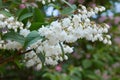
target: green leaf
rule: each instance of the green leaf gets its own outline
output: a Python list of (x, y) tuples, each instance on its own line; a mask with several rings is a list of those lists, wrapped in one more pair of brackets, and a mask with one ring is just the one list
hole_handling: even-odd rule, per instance
[(46, 73), (42, 76), (45, 77), (49, 78), (51, 80), (56, 80), (56, 76), (53, 76), (55, 75), (50, 73)]
[(36, 31), (32, 31), (32, 32), (28, 34), (27, 39), (29, 40), (33, 40), (33, 38), (40, 36), (38, 32)]
[(74, 75), (72, 75), (70, 80), (80, 80), (82, 79)]
[(26, 7), (25, 9), (21, 9), (16, 12), (16, 14), (18, 18), (18, 21), (20, 17), (25, 14), (28, 13), (28, 9)]
[(88, 74), (87, 77), (93, 80), (104, 80), (102, 79), (101, 78), (101, 77), (93, 73), (94, 74)]
[(19, 5), (21, 4), (21, 0), (11, 0), (12, 2), (13, 3)]
[(91, 67), (92, 63), (91, 61), (86, 59), (87, 60), (83, 60), (82, 62), (82, 66), (85, 68), (87, 68)]
[(33, 16), (33, 13), (27, 13), (25, 14), (21, 16), (20, 15), (19, 21), (23, 21), (23, 20)]
[(30, 27), (29, 29), (32, 30), (37, 30), (41, 27), (43, 26), (41, 25), (46, 25), (47, 23), (35, 22), (33, 22)]
[(24, 45), (25, 39), (23, 36), (15, 32), (10, 32), (6, 33), (3, 37), (4, 40), (13, 40), (18, 42), (22, 44), (23, 45)]
[(41, 13), (40, 9), (36, 8), (34, 10), (33, 22), (39, 22), (44, 23), (44, 16), (42, 12)]
[(12, 16), (12, 14), (6, 11), (2, 10), (1, 12), (0, 10), (0, 14), (2, 14), (8, 17)]
[(74, 68), (70, 70), (70, 74), (71, 76), (74, 75), (80, 79), (82, 78), (81, 72), (79, 68)]
[(61, 43), (59, 41), (59, 44), (61, 48), (62, 52), (62, 56), (64, 60), (64, 56), (65, 54), (64, 49)]
[(43, 66), (44, 66), (45, 58), (45, 52), (39, 52), (41, 53), (37, 54), (39, 57), (41, 61)]
[(44, 37), (40, 36), (40, 34), (36, 31), (31, 31), (33, 32), (29, 33), (25, 40), (24, 48), (25, 46), (25, 48), (29, 46), (39, 40), (43, 38)]
[(96, 59), (95, 59), (91, 62), (94, 62), (92, 63), (97, 65), (94, 65), (95, 67), (100, 68), (100, 69), (104, 67), (104, 65), (105, 65), (103, 61)]
[(19, 63), (21, 62), (17, 59), (15, 59), (14, 62), (20, 70), (23, 66), (23, 63)]
[(2, 6), (2, 0), (0, 0), (0, 9)]
[(61, 11), (62, 15), (69, 15), (73, 13), (76, 9), (77, 8), (76, 5), (72, 5), (72, 9), (71, 7), (67, 7), (65, 8)]
[(68, 2), (66, 0), (62, 0), (63, 2), (67, 4), (70, 8), (73, 8), (73, 5), (72, 5)]

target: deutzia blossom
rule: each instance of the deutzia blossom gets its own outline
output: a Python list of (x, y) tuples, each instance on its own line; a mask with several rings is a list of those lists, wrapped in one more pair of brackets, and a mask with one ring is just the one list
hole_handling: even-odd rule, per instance
[(17, 29), (23, 29), (23, 23), (19, 22), (13, 17), (11, 16), (12, 17), (7, 17), (2, 14), (0, 14), (0, 28), (5, 28), (5, 27), (9, 29), (13, 29), (16, 33), (17, 31)]
[[(6, 15), (0, 14), (0, 25), (1, 35), (4, 35), (5, 34), (11, 30), (15, 31), (13, 32), (18, 32), (18, 30), (22, 30), (23, 28), (23, 23), (16, 20), (13, 16), (9, 17), (4, 16)], [(22, 48), (22, 45), (19, 43), (18, 42), (9, 40), (5, 41), (1, 40), (1, 36), (0, 37), (0, 41), (2, 41), (2, 43), (0, 43), (1, 47), (0, 45), (0, 49), (9, 49), (7, 50), (11, 49), (13, 50), (17, 49), (18, 50)]]
[(25, 38), (30, 32), (30, 30), (25, 29), (21, 29), (20, 31), (20, 35), (23, 35)]
[[(95, 7), (93, 10), (92, 8), (88, 10), (87, 9), (85, 6), (81, 6), (81, 9), (78, 9), (78, 14), (76, 14), (72, 16), (67, 17), (60, 20), (53, 21), (50, 25), (44, 26), (38, 30), (39, 34), (45, 37), (47, 39), (43, 42), (40, 40), (30, 46), (30, 48), (34, 48), (37, 55), (38, 54), (44, 54), (45, 58), (44, 66), (45, 65), (54, 65), (58, 64), (58, 60), (59, 61), (67, 60), (68, 58), (66, 54), (68, 53), (72, 53), (73, 51), (73, 47), (69, 47), (71, 46), (64, 44), (67, 43), (72, 43), (78, 40), (79, 39), (86, 38), (84, 39), (89, 40), (93, 42), (97, 40), (101, 41), (105, 44), (111, 44), (110, 37), (111, 39), (110, 35), (106, 35), (107, 31), (108, 33), (109, 26), (106, 24), (98, 24), (92, 21), (88, 18), (94, 15), (100, 11), (102, 11), (106, 8), (100, 7)], [(62, 50), (63, 49), (64, 50), (64, 54), (63, 54)], [(32, 52), (31, 54), (28, 55), (32, 55)], [(62, 49), (60, 48), (62, 47)]]
[(3, 47), (5, 48), (3, 49), (14, 50), (16, 49), (19, 50), (22, 48), (22, 45), (19, 43), (15, 41), (8, 40), (6, 44), (5, 43)]
[(31, 67), (32, 66), (37, 65), (36, 68), (37, 69), (41, 68), (40, 65), (42, 66), (42, 63), (40, 59), (36, 54), (34, 51), (32, 51), (26, 54), (25, 55), (25, 62), (27, 67)]
[[(43, 66), (41, 65), (57, 65), (59, 60), (60, 61), (67, 60), (68, 58), (67, 54), (69, 54), (73, 52), (73, 47), (72, 47), (67, 44), (72, 43), (73, 43), (79, 39), (85, 39), (93, 42), (98, 40), (104, 43), (105, 44), (111, 44), (110, 35), (106, 34), (108, 33), (109, 26), (106, 24), (98, 24), (90, 20), (90, 17), (101, 11), (105, 10), (105, 8), (100, 6), (101, 7), (90, 8), (88, 9), (84, 6), (80, 5), (81, 8), (77, 10), (77, 14), (63, 18), (64, 19), (59, 19), (55, 21), (51, 22), (52, 23), (46, 26), (43, 25), (37, 32), (38, 32), (40, 36), (45, 37), (45, 40), (41, 39), (32, 44), (25, 49), (26, 51), (30, 49), (31, 51), (25, 54), (23, 62), (25, 63), (27, 67), (30, 67), (35, 66), (35, 69), (38, 70)], [(11, 29), (19, 33), (19, 34), (24, 36), (25, 39), (30, 32), (29, 27), (27, 27), (23, 28), (23, 24), (15, 19), (14, 17), (7, 17), (1, 14), (0, 15), (0, 28), (6, 28), (9, 30)], [(19, 43), (15, 41), (7, 40), (7, 42), (1, 39), (0, 40), (0, 48), (3, 49), (11, 49), (16, 50), (14, 49), (20, 50), (23, 46), (19, 44)], [(44, 5), (46, 0), (38, 0), (41, 1)], [(42, 55), (44, 59), (44, 63), (42, 62), (41, 55)], [(48, 2), (54, 1), (56, 0), (48, 0)], [(5, 34), (4, 32), (3, 36)]]

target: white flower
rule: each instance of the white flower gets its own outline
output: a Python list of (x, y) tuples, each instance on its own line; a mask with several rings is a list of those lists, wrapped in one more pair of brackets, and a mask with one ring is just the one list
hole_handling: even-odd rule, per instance
[(56, 17), (60, 14), (59, 10), (55, 9), (53, 12), (53, 16)]
[(19, 43), (15, 41), (8, 40), (6, 44), (4, 44), (5, 49), (11, 50), (10, 49), (14, 50), (17, 49), (18, 50), (22, 48), (22, 45)]
[(42, 64), (37, 64), (38, 65), (34, 67), (36, 68), (34, 69), (39, 70), (42, 68)]
[(108, 43), (110, 45), (113, 43), (109, 40)]
[(6, 20), (9, 22), (13, 22), (14, 21), (14, 17), (12, 17), (14, 16), (10, 17)]
[(35, 63), (33, 59), (30, 59), (30, 60), (26, 62), (26, 67), (29, 67), (34, 66)]
[(26, 62), (25, 60), (26, 64), (26, 67), (31, 67), (37, 64), (36, 68), (37, 70), (41, 68), (42, 66), (42, 62), (41, 61), (34, 51), (30, 51), (32, 52), (27, 52), (29, 53), (25, 54), (25, 58)]
[(23, 23), (20, 22), (16, 20), (13, 16), (9, 17), (7, 17), (2, 14), (0, 14), (0, 18), (1, 16), (0, 21), (0, 28), (5, 28), (6, 26), (6, 28), (14, 30), (16, 33), (18, 30), (19, 29), (23, 29)]
[(66, 55), (64, 55), (64, 59), (67, 60), (68, 60), (68, 56)]
[(59, 63), (55, 60), (54, 60), (50, 57), (49, 57), (45, 59), (45, 63), (51, 65), (57, 65)]
[(71, 22), (70, 18), (64, 18), (62, 21), (63, 28), (64, 27), (69, 27), (71, 23)]
[(5, 17), (3, 14), (0, 14), (0, 20), (3, 20)]
[(30, 32), (30, 30), (25, 29), (21, 29), (20, 31), (20, 35), (23, 35), (24, 37), (28, 37), (27, 36)]
[(105, 38), (103, 41), (104, 44), (107, 44), (108, 40)]

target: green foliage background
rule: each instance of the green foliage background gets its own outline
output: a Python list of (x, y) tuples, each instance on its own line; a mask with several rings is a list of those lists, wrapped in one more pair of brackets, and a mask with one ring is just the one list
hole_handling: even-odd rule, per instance
[[(119, 38), (120, 34), (118, 25), (120, 25), (120, 21), (118, 24), (114, 24), (114, 16), (115, 17), (120, 17), (120, 13), (116, 13), (114, 9), (114, 5), (117, 1), (119, 4), (119, 0), (85, 0), (85, 2), (81, 4), (88, 6), (90, 6), (89, 4), (92, 2), (97, 5), (102, 5), (106, 7), (107, 9), (106, 11), (110, 9), (114, 14), (113, 19), (113, 20), (110, 20), (108, 16), (106, 16), (107, 18), (104, 22), (112, 24), (109, 32), (111, 34), (112, 38), (112, 45), (110, 46), (102, 44), (104, 43), (97, 42), (93, 43), (85, 40), (78, 40), (75, 44), (69, 44), (75, 47), (75, 48), (73, 53), (69, 55), (69, 59), (67, 61), (61, 62), (60, 63), (60, 64), (56, 66), (61, 68), (61, 71), (56, 70), (56, 67), (52, 66), (47, 66), (42, 69), (39, 71), (34, 70), (33, 68), (27, 69), (23, 64), (19, 62), (20, 57), (15, 58), (15, 60), (6, 64), (0, 64), (0, 80), (46, 80), (120, 80), (120, 42), (117, 42), (113, 39), (118, 38)], [(40, 3), (36, 3), (40, 6), (38, 8), (34, 8), (34, 9), (30, 7), (23, 9), (20, 10), (18, 5), (21, 4), (21, 0), (4, 0), (0, 0), (0, 9), (1, 9), (0, 13), (3, 13), (7, 15), (8, 16), (14, 15), (18, 17), (18, 20), (23, 22), (25, 24), (27, 23), (28, 19), (32, 22), (32, 25), (30, 26), (30, 30), (34, 30), (38, 29), (42, 24), (46, 25), (53, 21), (54, 20), (58, 19), (58, 17), (46, 17), (44, 14), (43, 9), (43, 5)], [(58, 2), (54, 3), (56, 4), (50, 4), (52, 5), (56, 8), (60, 10), (63, 13), (60, 15), (64, 16), (69, 15), (73, 12), (74, 12), (74, 9), (68, 8), (70, 7), (65, 8), (66, 6), (65, 4)], [(10, 56), (11, 54), (14, 55), (12, 52), (13, 51), (4, 51), (3, 53), (1, 49), (0, 51), (0, 58), (3, 54), (6, 57)], [(10, 10), (13, 14), (12, 14), (5, 12), (3, 8), (6, 8)], [(96, 22), (101, 23), (98, 21), (101, 16), (100, 13), (97, 18), (93, 18)], [(75, 4), (77, 5), (79, 4), (76, 0)], [(31, 2), (32, 2), (32, 0), (28, 0)], [(75, 6), (72, 7), (75, 8)]]

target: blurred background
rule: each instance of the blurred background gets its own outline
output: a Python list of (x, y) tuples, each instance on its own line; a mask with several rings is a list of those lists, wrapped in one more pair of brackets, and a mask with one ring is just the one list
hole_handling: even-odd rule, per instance
[[(42, 69), (38, 71), (31, 68), (30, 69), (20, 66), (20, 64), (16, 65), (18, 64), (11, 62), (7, 64), (1, 65), (0, 66), (0, 80), (120, 80), (120, 0), (69, 0), (67, 1), (71, 4), (75, 4), (77, 5), (82, 4), (86, 6), (90, 6), (93, 7), (99, 5), (105, 6), (106, 7), (106, 11), (103, 12), (98, 14), (99, 15), (92, 16), (94, 17), (90, 18), (98, 23), (102, 23), (104, 22), (110, 25), (109, 34), (111, 35), (112, 39), (112, 45), (104, 45), (103, 43), (99, 42), (94, 42), (94, 43), (84, 40), (85, 39), (79, 40), (75, 43), (70, 45), (74, 46), (74, 52), (69, 55), (69, 59), (66, 61), (61, 62), (56, 66), (47, 66)], [(11, 10), (13, 7), (17, 9), (21, 9), (31, 5), (35, 7), (38, 6), (39, 8), (38, 4), (34, 3), (34, 0), (22, 0), (26, 2), (21, 2), (21, 0), (3, 0), (4, 4), (6, 7), (7, 10), (8, 6), (5, 5), (9, 5), (9, 9), (14, 12), (15, 11)], [(54, 16), (57, 20), (57, 17), (62, 14), (61, 13), (59, 10), (59, 7), (63, 6), (63, 8), (66, 6), (61, 3), (57, 2), (54, 3), (58, 6), (54, 6), (53, 4), (47, 4), (43, 9), (46, 15), (44, 16), (46, 17), (51, 21), (52, 21)], [(19, 4), (17, 3), (20, 2)]]

